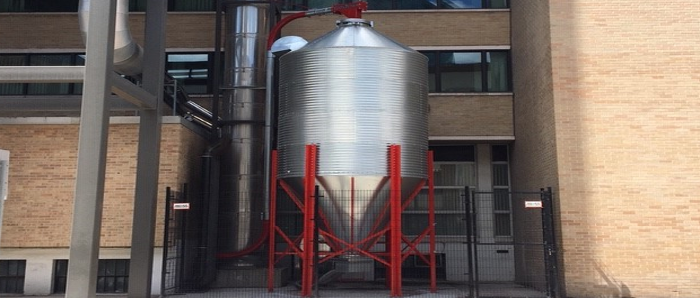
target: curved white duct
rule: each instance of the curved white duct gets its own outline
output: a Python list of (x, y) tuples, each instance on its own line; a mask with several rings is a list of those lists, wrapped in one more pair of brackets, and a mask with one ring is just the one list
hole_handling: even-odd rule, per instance
[[(114, 70), (119, 73), (125, 75), (136, 75), (141, 74), (142, 69), (143, 49), (133, 40), (129, 30), (128, 23), (129, 12), (128, 8), (129, 0), (118, 0), (117, 2), (115, 32), (114, 57)], [(87, 36), (90, 2), (92, 0), (81, 0), (78, 11), (80, 27), (84, 42)]]

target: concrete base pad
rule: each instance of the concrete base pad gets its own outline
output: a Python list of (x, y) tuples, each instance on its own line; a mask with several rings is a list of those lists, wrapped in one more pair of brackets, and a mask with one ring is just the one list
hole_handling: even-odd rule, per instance
[[(266, 288), (267, 286), (268, 268), (246, 267), (245, 268), (223, 269), (217, 270), (217, 277), (212, 287), (215, 288)], [(281, 287), (286, 285), (289, 278), (289, 270), (286, 268), (275, 268), (274, 273), (274, 287)]]

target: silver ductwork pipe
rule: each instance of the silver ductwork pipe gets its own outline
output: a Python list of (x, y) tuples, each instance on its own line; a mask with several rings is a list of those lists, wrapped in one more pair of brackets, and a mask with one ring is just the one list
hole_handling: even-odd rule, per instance
[[(114, 63), (114, 70), (120, 74), (134, 76), (142, 73), (142, 69), (143, 49), (133, 39), (130, 33), (128, 22), (129, 14), (129, 0), (118, 0), (117, 3), (115, 28)], [(87, 35), (90, 4), (91, 0), (81, 0), (79, 4), (79, 8), (78, 12), (80, 29), (85, 43)]]
[(266, 42), (269, 31), (269, 5), (251, 1), (250, 4), (243, 2), (228, 5), (225, 9), (225, 58), (223, 92), (221, 108), (221, 118), (225, 125), (222, 130), (225, 137), (231, 140), (222, 152), (222, 163), (219, 222), (219, 251), (224, 252), (235, 252), (249, 248), (262, 233), (265, 195), (264, 147), (265, 143), (266, 57)]

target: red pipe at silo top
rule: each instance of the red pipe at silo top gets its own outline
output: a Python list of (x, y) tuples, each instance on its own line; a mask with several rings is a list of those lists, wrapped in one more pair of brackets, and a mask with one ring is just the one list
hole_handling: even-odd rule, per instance
[(280, 20), (270, 31), (267, 42), (267, 49), (270, 50), (276, 38), (279, 34), (282, 28), (292, 21), (301, 18), (332, 13), (342, 15), (348, 18), (361, 18), (362, 12), (368, 10), (368, 4), (364, 1), (360, 1), (356, 2), (345, 4), (341, 3), (333, 5), (332, 7), (309, 10), (292, 14)]

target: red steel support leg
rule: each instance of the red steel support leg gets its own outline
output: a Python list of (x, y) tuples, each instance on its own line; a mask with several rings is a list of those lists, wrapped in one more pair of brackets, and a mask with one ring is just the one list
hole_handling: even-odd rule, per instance
[(305, 163), (304, 196), (304, 211), (303, 250), (301, 259), (302, 263), (302, 283), (301, 296), (308, 297), (312, 295), (313, 275), (314, 271), (313, 269), (314, 225), (315, 206), (314, 201), (314, 192), (316, 176), (317, 156), (317, 149), (316, 145), (306, 145)]
[(428, 206), (429, 212), (428, 216), (429, 232), (429, 246), (430, 268), (430, 291), (434, 293), (437, 291), (436, 258), (435, 252), (436, 248), (435, 221), (435, 214), (434, 187), (433, 172), (434, 168), (433, 161), (433, 151), (429, 151), (428, 154), (428, 179)]
[(401, 194), (401, 158), (400, 145), (390, 145), (390, 155), (389, 159), (390, 163), (389, 169), (390, 179), (390, 232), (389, 236), (390, 262), (390, 275), (387, 276), (390, 280), (390, 289), (392, 297), (398, 297), (402, 296), (401, 281), (402, 281), (401, 270), (402, 261), (401, 248), (401, 239), (402, 235), (401, 224), (401, 213), (402, 209)]
[(271, 292), (274, 290), (274, 274), (275, 254), (276, 246), (275, 248), (276, 228), (276, 221), (277, 175), (277, 151), (273, 150), (271, 156), (271, 175), (270, 179), (271, 183), (270, 188), (270, 205), (269, 203), (270, 209), (269, 237), (268, 266), (268, 291)]

